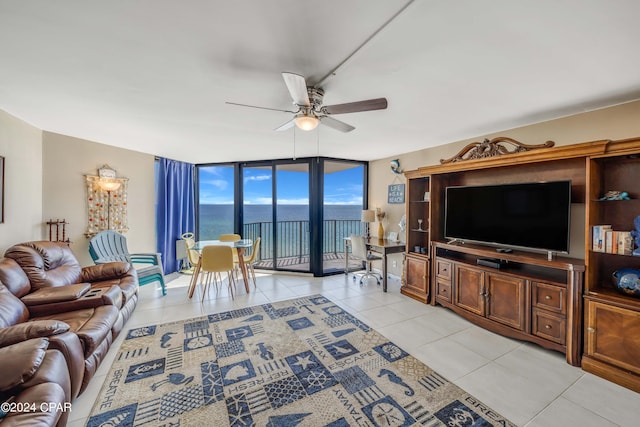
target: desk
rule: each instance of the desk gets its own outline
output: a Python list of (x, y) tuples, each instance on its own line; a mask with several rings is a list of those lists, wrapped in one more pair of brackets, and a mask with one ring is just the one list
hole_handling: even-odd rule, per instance
[[(222, 245), (237, 248), (238, 263), (242, 273), (247, 294), (249, 293), (249, 285), (246, 265), (244, 261), (244, 253), (246, 248), (252, 247), (253, 241), (249, 239), (244, 239), (233, 242), (214, 240), (197, 241), (193, 248), (200, 253), (205, 246), (216, 245)], [(192, 298), (196, 285), (197, 280), (200, 270), (200, 263), (198, 263), (194, 270), (187, 297)]]
[[(371, 238), (365, 238), (365, 242), (368, 249), (372, 251), (380, 254), (383, 256), (382, 265), (383, 287), (383, 291), (387, 292), (387, 254), (405, 252), (405, 243), (383, 239), (378, 239), (376, 236)], [(348, 261), (349, 253), (348, 248), (350, 245), (350, 238), (345, 238), (345, 274), (348, 274)]]

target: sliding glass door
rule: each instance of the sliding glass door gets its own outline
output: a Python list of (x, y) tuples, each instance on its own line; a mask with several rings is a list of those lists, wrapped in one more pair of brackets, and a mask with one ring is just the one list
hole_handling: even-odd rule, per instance
[(309, 208), (309, 163), (276, 164), (276, 224), (275, 255), (276, 269), (305, 272), (310, 272), (310, 231)]
[[(323, 177), (324, 188), (323, 195), (323, 273), (332, 273), (345, 270), (345, 239), (352, 234), (361, 235), (361, 215), (365, 200), (365, 166), (361, 163), (338, 161), (325, 161)], [(351, 261), (352, 267), (356, 265), (358, 261)]]
[(309, 255), (309, 180), (308, 163), (295, 163), (259, 165), (246, 165), (242, 167), (243, 220), (242, 231), (243, 237), (254, 239), (261, 236), (260, 267), (278, 270), (310, 272)]
[(198, 166), (199, 211), (197, 218), (198, 240), (216, 239), (222, 233), (238, 233), (244, 238), (252, 239), (261, 238), (261, 246), (258, 256), (257, 268), (301, 272), (310, 272), (317, 276), (344, 271), (344, 239), (351, 234), (361, 234), (360, 213), (366, 202), (366, 162), (318, 158), (294, 160), (281, 160)]
[(273, 167), (269, 165), (258, 165), (254, 166), (245, 166), (241, 168), (242, 184), (242, 218), (241, 233), (242, 237), (254, 240), (259, 237), (261, 238), (261, 247), (258, 259), (260, 268), (274, 269), (274, 263), (273, 256), (274, 234), (273, 183)]

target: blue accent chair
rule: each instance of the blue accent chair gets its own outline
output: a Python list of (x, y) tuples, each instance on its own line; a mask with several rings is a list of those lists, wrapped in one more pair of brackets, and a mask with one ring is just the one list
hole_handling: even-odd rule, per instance
[(124, 261), (132, 264), (144, 264), (145, 266), (136, 268), (138, 276), (139, 285), (142, 286), (149, 283), (159, 281), (162, 288), (162, 294), (166, 296), (166, 291), (161, 260), (161, 254), (157, 253), (144, 253), (130, 254), (127, 248), (126, 237), (119, 233), (111, 230), (107, 230), (99, 233), (90, 240), (89, 245), (89, 252), (95, 264), (102, 264), (115, 261)]

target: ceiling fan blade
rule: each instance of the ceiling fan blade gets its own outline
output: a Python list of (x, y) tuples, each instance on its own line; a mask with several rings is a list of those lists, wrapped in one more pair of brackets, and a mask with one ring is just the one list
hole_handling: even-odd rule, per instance
[(295, 118), (293, 118), (291, 119), (280, 126), (274, 129), (276, 131), (283, 131), (288, 129), (294, 126), (295, 122), (294, 121)]
[(299, 111), (286, 110), (273, 108), (257, 106), (250, 105), (237, 103), (231, 102), (225, 102), (226, 104), (239, 106), (252, 108), (268, 110), (284, 112), (291, 113), (296, 113)]
[(307, 107), (311, 105), (309, 99), (307, 89), (306, 81), (304, 77), (300, 75), (293, 73), (286, 72), (282, 72), (282, 76), (284, 80), (293, 101), (296, 105), (303, 106), (307, 106)]
[(347, 132), (354, 131), (355, 127), (341, 121), (332, 118), (327, 116), (324, 116), (320, 118), (321, 123), (341, 132)]
[(328, 114), (343, 114), (348, 113), (368, 111), (375, 110), (386, 109), (388, 104), (386, 98), (376, 98), (378, 99), (373, 99), (355, 102), (341, 104), (331, 105), (323, 107), (323, 111)]

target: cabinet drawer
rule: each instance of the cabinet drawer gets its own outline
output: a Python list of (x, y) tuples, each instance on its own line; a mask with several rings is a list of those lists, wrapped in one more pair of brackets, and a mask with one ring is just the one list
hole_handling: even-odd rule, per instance
[(554, 285), (538, 282), (532, 282), (532, 305), (534, 307), (554, 312), (560, 314), (566, 314), (566, 289), (562, 287)]
[(443, 300), (448, 302), (452, 302), (451, 293), (451, 285), (449, 282), (443, 281), (436, 279), (436, 295), (439, 300)]
[(437, 260), (436, 263), (436, 273), (437, 277), (448, 280), (451, 280), (452, 275), (451, 270), (452, 272), (452, 266), (450, 262), (443, 261), (441, 260)]
[(537, 336), (541, 337), (560, 344), (565, 344), (566, 338), (566, 320), (564, 316), (540, 310), (534, 308), (532, 312), (532, 333)]

